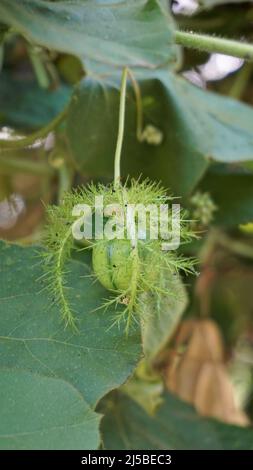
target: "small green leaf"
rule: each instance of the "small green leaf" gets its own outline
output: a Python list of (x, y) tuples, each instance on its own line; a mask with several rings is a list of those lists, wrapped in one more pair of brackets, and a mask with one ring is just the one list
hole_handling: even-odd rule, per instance
[(65, 381), (54, 378), (43, 377), (26, 371), (18, 370), (6, 370), (0, 369), (0, 449), (8, 450), (38, 450), (97, 449), (99, 445), (99, 415), (93, 412), (77, 390)]
[(135, 67), (154, 68), (169, 64), (176, 65), (178, 49), (173, 40), (173, 24), (165, 0), (132, 0), (124, 1), (118, 0), (111, 2), (105, 0), (61, 1), (54, 3), (49, 1), (35, 0), (11, 0), (1, 0), (0, 9), (0, 16), (2, 22), (12, 26), (31, 41), (47, 48), (75, 55), (84, 61), (87, 67), (97, 69), (98, 66), (109, 67), (113, 66), (120, 67), (126, 66)]
[(223, 226), (235, 226), (253, 221), (253, 174), (247, 173), (242, 171), (238, 173), (228, 173), (213, 171), (206, 174), (205, 178), (201, 181), (200, 190), (209, 192), (218, 209), (214, 213), (214, 223)]
[(140, 337), (138, 331), (133, 331), (126, 337), (124, 330), (117, 327), (112, 328), (112, 316), (116, 313), (113, 309), (93, 311), (101, 305), (108, 294), (98, 283), (94, 284), (89, 267), (83, 263), (72, 261), (68, 267), (68, 279), (66, 293), (78, 319), (79, 333), (74, 333), (70, 328), (65, 328), (61, 320), (59, 309), (47, 291), (41, 278), (43, 274), (42, 265), (38, 249), (21, 247), (0, 242), (0, 343), (1, 363), (2, 367), (25, 369), (47, 376), (60, 378), (67, 381), (80, 391), (89, 404), (94, 405), (108, 391), (121, 385), (133, 371), (141, 353)]
[(101, 429), (103, 442), (106, 449), (137, 450), (187, 450), (253, 450), (253, 429), (227, 425), (217, 421), (202, 418), (188, 405), (167, 393), (163, 395), (164, 402), (157, 412), (155, 416), (151, 417), (139, 406), (129, 398), (120, 393), (116, 393), (111, 395), (105, 400), (101, 409), (105, 415), (102, 421)]
[(146, 358), (152, 360), (165, 346), (171, 337), (187, 305), (187, 295), (185, 287), (179, 277), (171, 276), (170, 280), (167, 275), (162, 281), (161, 288), (165, 285), (167, 290), (171, 291), (171, 296), (162, 294), (151, 297), (149, 293), (143, 294), (141, 307), (143, 311), (143, 320), (142, 331), (143, 347)]

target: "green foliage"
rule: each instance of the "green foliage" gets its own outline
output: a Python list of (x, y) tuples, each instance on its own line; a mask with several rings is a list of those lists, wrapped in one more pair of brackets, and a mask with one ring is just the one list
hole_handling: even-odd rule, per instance
[(77, 0), (69, 2), (65, 0), (56, 3), (40, 0), (23, 0), (21, 4), (19, 0), (1, 0), (0, 9), (1, 21), (13, 27), (30, 41), (52, 50), (76, 55), (84, 62), (87, 69), (95, 71), (102, 68), (119, 67), (127, 65), (131, 67), (155, 68), (165, 64), (174, 66), (177, 61), (177, 48), (173, 43), (173, 22), (167, 11), (166, 2), (162, 0), (132, 0), (125, 2), (118, 0), (112, 4), (105, 0), (85, 0), (81, 2)]
[[(253, 157), (252, 147), (253, 143), (251, 122), (253, 118), (253, 112), (251, 108), (236, 101), (210, 92), (203, 91), (185, 80), (166, 71), (151, 72), (151, 78), (136, 75), (141, 86), (145, 125), (152, 124), (162, 131), (163, 138), (160, 146), (139, 142), (136, 136), (136, 108), (132, 93), (128, 93), (125, 137), (123, 145), (122, 164), (122, 175), (126, 177), (130, 174), (136, 177), (140, 175), (161, 181), (165, 187), (169, 187), (177, 195), (184, 196), (193, 190), (212, 161), (231, 163), (251, 161)], [(111, 178), (113, 174), (113, 160), (116, 141), (119, 98), (119, 80), (99, 81), (89, 77), (78, 86), (74, 94), (67, 118), (67, 132), (72, 153), (79, 171), (97, 178), (106, 177)]]
[(237, 171), (228, 172), (221, 171), (217, 168), (207, 174), (201, 183), (200, 187), (204, 190), (208, 189), (216, 205), (217, 209), (214, 213), (214, 221), (217, 225), (232, 227), (236, 225), (253, 221), (253, 175), (251, 172), (243, 171)]
[[(140, 307), (143, 312), (142, 314), (142, 318), (148, 318), (148, 321), (143, 321), (142, 326), (143, 349), (146, 357), (151, 362), (169, 342), (186, 308), (188, 301), (187, 291), (181, 279), (178, 275), (168, 276), (165, 272), (161, 270), (160, 275), (160, 282), (161, 288), (165, 291), (159, 294), (155, 292), (152, 296), (150, 292), (143, 293), (142, 300)], [(170, 297), (165, 293), (170, 292)], [(153, 312), (156, 312), (155, 316)]]
[(72, 90), (69, 86), (63, 85), (53, 91), (41, 89), (33, 80), (26, 80), (19, 78), (15, 78), (9, 73), (3, 71), (0, 75), (0, 123), (5, 125), (14, 126), (18, 129), (24, 130), (31, 129), (36, 129), (45, 125), (55, 117), (65, 106), (70, 98)]
[[(22, 131), (33, 130), (37, 132), (21, 140), (1, 135), (0, 150), (5, 149), (0, 159), (0, 231), (6, 236), (1, 225), (1, 210), (15, 211), (6, 199), (12, 191), (22, 192), (15, 181), (23, 173), (39, 177), (43, 192), (36, 198), (56, 203), (49, 210), (49, 221), (44, 241), (39, 228), (35, 236), (47, 246), (23, 246), (0, 242), (0, 449), (95, 449), (102, 445), (107, 449), (252, 449), (252, 428), (244, 429), (201, 418), (186, 404), (163, 392), (162, 377), (152, 369), (174, 346), (174, 335), (187, 306), (194, 317), (213, 308), (215, 312), (210, 312), (224, 334), (227, 357), (233, 357), (233, 348), (240, 335), (250, 339), (252, 326), (252, 271), (251, 224), (248, 228), (248, 240), (233, 238), (238, 225), (253, 221), (253, 159), (252, 106), (222, 95), (240, 95), (245, 101), (252, 102), (252, 72), (249, 65), (246, 73), (232, 75), (224, 81), (208, 84), (216, 93), (195, 86), (179, 75), (179, 71), (191, 69), (208, 59), (208, 55), (184, 52), (176, 44), (176, 27), (166, 0), (0, 0), (0, 123)], [(95, 195), (104, 195), (104, 204), (124, 202), (148, 204), (171, 201), (171, 190), (194, 215), (194, 196), (204, 195), (197, 217), (207, 231), (213, 224), (234, 230), (229, 236), (218, 230), (211, 258), (205, 262), (197, 286), (185, 286), (180, 276), (193, 272), (193, 262), (188, 253), (199, 256), (197, 244), (182, 246), (179, 252), (161, 253), (160, 241), (139, 243), (133, 247), (129, 241), (93, 244), (93, 270), (91, 251), (74, 242), (71, 234), (72, 208), (75, 203), (93, 204)], [(192, 17), (177, 16), (179, 29), (202, 31), (219, 36), (204, 39), (208, 51), (213, 51), (212, 44), (222, 45), (221, 34), (252, 39), (252, 10), (239, 0), (229, 1), (239, 5), (226, 7), (227, 0), (199, 0), (199, 11)], [(130, 80), (128, 84), (121, 175), (126, 185), (115, 190), (112, 184), (114, 156), (118, 130), (120, 79), (122, 68), (127, 66)], [(56, 144), (51, 154), (42, 146), (38, 151), (37, 146), (53, 130)], [(192, 221), (187, 221), (183, 210), (182, 240), (188, 242), (192, 235)], [(125, 325), (114, 321), (125, 317), (139, 319), (126, 336)], [(230, 42), (227, 46), (233, 54), (245, 44)], [(101, 180), (103, 184), (82, 187), (89, 179)], [(198, 35), (193, 33), (187, 36), (200, 48)], [(30, 223), (29, 214), (21, 213), (21, 224)], [(208, 252), (210, 239), (199, 242)], [(32, 198), (29, 185), (25, 189), (25, 197)], [(64, 193), (72, 184), (81, 188)], [(227, 266), (233, 274), (233, 281), (226, 272)], [(252, 413), (252, 403), (248, 403), (248, 414)], [(146, 357), (136, 368), (143, 353)]]
[(115, 395), (110, 395), (101, 406), (101, 411), (106, 414), (103, 419), (101, 428), (103, 442), (105, 449), (144, 450), (192, 449), (199, 450), (248, 450), (253, 449), (252, 436), (252, 429), (244, 429), (234, 426), (230, 426), (211, 420), (200, 418), (192, 408), (169, 394), (164, 394), (163, 399), (164, 401), (154, 416), (149, 415), (131, 399), (120, 393), (115, 393)]
[(94, 312), (102, 303), (106, 293), (104, 289), (97, 284), (93, 286), (90, 276), (90, 269), (86, 264), (75, 261), (71, 261), (68, 267), (71, 274), (68, 279), (67, 299), (75, 304), (75, 312), (78, 322), (79, 334), (75, 334), (69, 329), (65, 329), (58, 308), (49, 296), (43, 282), (43, 272), (41, 264), (41, 254), (35, 248), (24, 248), (14, 245), (7, 245), (1, 242), (0, 288), (1, 311), (0, 324), (1, 365), (6, 368), (27, 370), (45, 376), (56, 377), (68, 382), (81, 392), (87, 402), (92, 406), (109, 390), (118, 386), (130, 375), (140, 355), (140, 339), (138, 331), (130, 332), (127, 338), (122, 328), (111, 328), (111, 316), (115, 313), (109, 309), (106, 316), (101, 310)]
[(16, 450), (47, 449), (51, 450), (82, 449), (96, 449), (99, 445), (99, 434), (98, 429), (100, 416), (93, 412), (77, 390), (66, 382), (57, 378), (50, 378), (32, 373), (28, 371), (12, 369), (8, 370), (0, 369), (0, 389), (1, 411), (0, 434), (0, 449)]

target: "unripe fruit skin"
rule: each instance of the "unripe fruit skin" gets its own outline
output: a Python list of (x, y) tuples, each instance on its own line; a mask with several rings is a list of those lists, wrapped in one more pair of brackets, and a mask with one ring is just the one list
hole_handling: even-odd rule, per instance
[(97, 242), (93, 248), (92, 259), (93, 269), (99, 281), (106, 289), (124, 292), (130, 287), (133, 269), (133, 249), (130, 240), (121, 240), (115, 239), (99, 242)]

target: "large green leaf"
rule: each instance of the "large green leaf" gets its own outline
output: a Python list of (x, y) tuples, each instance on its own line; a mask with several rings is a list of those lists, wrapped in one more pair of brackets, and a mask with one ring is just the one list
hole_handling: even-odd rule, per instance
[[(209, 92), (204, 91), (185, 80), (166, 71), (157, 71), (152, 73), (152, 77), (140, 78), (145, 120), (145, 124), (152, 124), (163, 132), (163, 142), (159, 145), (151, 145), (138, 142), (136, 138), (136, 111), (133, 97), (129, 90), (127, 103), (125, 137), (122, 158), (122, 176), (130, 175), (137, 177), (141, 174), (157, 180), (161, 180), (164, 185), (171, 188), (177, 195), (187, 195), (201, 179), (211, 160), (228, 163), (253, 160), (253, 135), (252, 131), (253, 111), (250, 107), (228, 98)], [(92, 177), (105, 177), (112, 178), (114, 154), (116, 143), (118, 123), (119, 95), (118, 81), (97, 81), (91, 78), (86, 78), (75, 92), (68, 116), (67, 131), (73, 155), (79, 169)]]
[(71, 87), (63, 85), (53, 91), (40, 88), (34, 81), (28, 80), (23, 80), (17, 77), (13, 77), (10, 73), (2, 72), (0, 75), (0, 123), (3, 125), (14, 126), (23, 129), (36, 129), (45, 125), (61, 111), (69, 100), (71, 93)]
[(138, 331), (134, 331), (126, 337), (124, 330), (117, 327), (111, 328), (113, 311), (109, 309), (105, 314), (102, 310), (93, 312), (109, 294), (98, 283), (94, 284), (90, 276), (90, 270), (88, 266), (77, 261), (72, 261), (69, 266), (68, 283), (68, 296), (79, 320), (79, 333), (75, 334), (70, 328), (65, 328), (61, 321), (59, 310), (45, 290), (41, 291), (43, 284), (38, 280), (42, 274), (41, 262), (35, 249), (0, 243), (0, 345), (1, 363), (3, 367), (25, 369), (44, 375), (64, 379), (76, 387), (83, 395), (89, 404), (93, 405), (107, 392), (123, 383), (132, 372), (140, 355), (140, 339)]
[(18, 370), (6, 370), (0, 369), (0, 449), (22, 450), (41, 449), (49, 449), (53, 450), (60, 449), (97, 449), (99, 445), (99, 416), (91, 410), (78, 391), (65, 381), (54, 378), (43, 377), (26, 371)]
[(182, 450), (186, 449), (193, 450), (219, 450), (223, 449), (240, 450), (253, 450), (253, 432), (252, 428), (245, 429), (239, 427), (226, 425), (217, 421), (204, 419), (198, 416), (194, 410), (183, 402), (168, 394), (164, 394), (164, 403), (159, 409), (155, 416), (150, 416), (139, 406), (132, 400), (120, 393), (115, 393), (115, 395), (110, 395), (104, 405), (103, 410), (106, 414), (102, 421), (102, 437), (105, 448), (114, 450), (118, 449), (127, 450), (133, 449), (146, 450), (160, 450), (177, 449)]
[(100, 65), (123, 67), (124, 66), (152, 68), (171, 63), (174, 65), (177, 60), (177, 50), (173, 43), (173, 24), (164, 0), (130, 0), (126, 1), (118, 0), (111, 2), (104, 0), (87, 0), (59, 1), (55, 3), (39, 0), (11, 0), (1, 0), (0, 7), (0, 17), (2, 22), (12, 26), (31, 41), (51, 49), (72, 54), (82, 58), (89, 67)]
[(176, 107), (181, 114), (181, 118), (185, 127), (182, 131), (185, 131), (184, 138), (182, 133), (182, 138), (189, 139), (189, 147), (194, 148), (207, 160), (228, 163), (244, 162), (253, 160), (253, 108), (234, 99), (204, 90), (170, 74), (172, 78), (170, 88), (168, 80), (166, 82), (168, 89), (173, 89), (177, 103)]

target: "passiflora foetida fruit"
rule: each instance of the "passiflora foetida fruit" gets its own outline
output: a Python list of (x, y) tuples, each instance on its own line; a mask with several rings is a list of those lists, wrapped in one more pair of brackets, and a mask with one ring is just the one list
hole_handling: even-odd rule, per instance
[[(60, 206), (49, 206), (48, 211), (49, 222), (46, 231), (45, 242), (47, 249), (45, 256), (45, 264), (50, 274), (50, 282), (51, 288), (60, 305), (64, 320), (69, 324), (74, 324), (74, 315), (65, 295), (65, 263), (71, 255), (72, 250), (84, 243), (84, 249), (92, 250), (92, 266), (94, 278), (108, 290), (108, 300), (100, 307), (105, 309), (113, 303), (124, 305), (120, 310), (119, 319), (125, 319), (128, 330), (133, 318), (138, 318), (139, 300), (143, 292), (150, 292), (156, 295), (173, 295), (169, 288), (165, 289), (161, 282), (161, 273), (167, 277), (177, 275), (179, 271), (191, 272), (195, 269), (193, 260), (178, 255), (176, 250), (166, 248), (166, 240), (162, 237), (160, 211), (161, 207), (167, 207), (167, 225), (168, 233), (172, 232), (172, 209), (173, 197), (169, 196), (160, 184), (146, 180), (142, 182), (133, 180), (123, 185), (92, 185), (78, 188), (70, 192), (66, 193)], [(193, 235), (183, 211), (180, 212), (180, 239), (184, 241), (191, 239)], [(75, 237), (77, 227), (79, 231), (77, 237)], [(98, 231), (98, 215), (100, 218)]]

